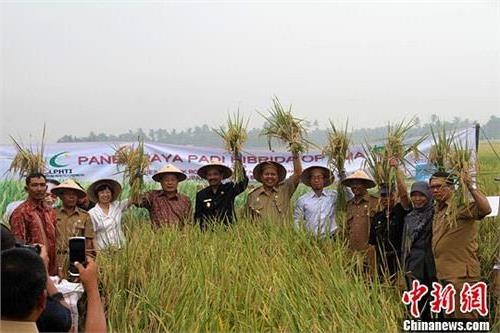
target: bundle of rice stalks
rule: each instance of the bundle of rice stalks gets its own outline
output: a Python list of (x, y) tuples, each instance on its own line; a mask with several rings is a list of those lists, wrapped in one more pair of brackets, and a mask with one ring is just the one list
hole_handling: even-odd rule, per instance
[(142, 139), (139, 139), (136, 147), (129, 145), (115, 149), (115, 154), (117, 162), (117, 167), (122, 166), (124, 167), (123, 174), (124, 172), (124, 182), (130, 184), (130, 198), (136, 203), (140, 198), (144, 183), (142, 176), (146, 173), (150, 165), (150, 161), (147, 155), (144, 154), (144, 143)]
[(45, 173), (46, 169), (44, 154), (45, 128), (46, 129), (44, 124), (42, 135), (42, 139), (40, 147), (33, 148), (32, 146), (24, 147), (19, 143), (11, 136), (10, 137), (14, 144), (17, 150), (17, 152), (12, 161), (9, 168), (9, 172), (17, 173), (22, 178), (27, 176), (32, 173)]
[[(242, 115), (241, 117), (238, 109), (238, 112), (231, 117), (231, 115), (228, 115), (227, 124), (227, 130), (224, 126), (220, 126), (218, 129), (214, 129), (215, 133), (221, 137), (223, 141), (225, 149), (232, 154), (235, 158), (239, 157), (242, 151), (242, 147), (246, 142), (248, 138), (248, 134), (246, 129), (248, 125), (249, 119), (245, 122)], [(241, 163), (236, 163), (235, 159), (233, 176), (235, 182), (240, 182), (243, 178), (243, 173), (245, 172)]]
[(390, 187), (396, 183), (396, 170), (391, 167), (390, 160), (397, 159), (400, 165), (404, 166), (412, 163), (407, 157), (411, 152), (417, 158), (421, 153), (418, 147), (426, 138), (426, 136), (419, 137), (410, 144), (405, 143), (410, 130), (416, 123), (414, 118), (406, 122), (405, 120), (395, 124), (389, 124), (387, 128), (387, 137), (384, 147), (372, 147), (367, 142), (364, 146), (366, 160), (366, 164), (369, 168), (377, 184), (386, 184)]
[(288, 144), (289, 150), (292, 154), (296, 154), (306, 152), (309, 146), (314, 145), (305, 138), (306, 128), (303, 124), (304, 119), (295, 118), (291, 112), (291, 105), (286, 112), (276, 96), (273, 99), (273, 106), (269, 111), (269, 116), (265, 116), (261, 114), (266, 120), (266, 123), (261, 133), (261, 135), (267, 136), (269, 148), (271, 151), (271, 139), (275, 138), (286, 144)]
[(466, 205), (469, 201), (469, 193), (467, 184), (471, 182), (471, 174), (476, 169), (475, 160), (471, 150), (469, 148), (468, 142), (463, 143), (459, 140), (454, 140), (452, 149), (449, 155), (449, 161), (450, 171), (456, 180), (458, 186), (457, 191), (455, 194), (456, 202), (458, 206)]
[(391, 174), (392, 176), (391, 169), (389, 162), (389, 158), (386, 157), (386, 151), (384, 147), (370, 145), (367, 141), (363, 146), (364, 154), (365, 156), (364, 167), (368, 169), (376, 184), (380, 185), (383, 184), (391, 184)]
[[(328, 159), (328, 167), (338, 174), (345, 172), (345, 163), (346, 159), (349, 154), (350, 136), (348, 133), (348, 122), (347, 120), (343, 130), (337, 129), (331, 120), (330, 125), (331, 127), (327, 134), (327, 143), (323, 149), (323, 153)], [(344, 187), (339, 180), (337, 187), (338, 194), (336, 207), (337, 211), (344, 211), (347, 203), (347, 199)]]
[(430, 128), (433, 141), (433, 144), (430, 150), (428, 158), (429, 164), (431, 164), (435, 172), (446, 172), (450, 169), (449, 162), (449, 156), (450, 152), (455, 136), (455, 131), (448, 133), (444, 124), (438, 121), (436, 127), (432, 126)]
[(411, 128), (415, 126), (415, 118), (411, 118), (408, 122), (402, 121), (393, 125), (389, 124), (388, 129), (387, 142), (385, 146), (386, 151), (386, 155), (391, 158), (395, 158), (399, 160), (400, 164), (407, 164), (411, 162), (406, 157), (412, 152), (416, 159), (420, 154), (422, 154), (418, 147), (427, 137), (426, 135), (423, 136), (414, 140), (412, 144), (406, 144), (408, 134)]

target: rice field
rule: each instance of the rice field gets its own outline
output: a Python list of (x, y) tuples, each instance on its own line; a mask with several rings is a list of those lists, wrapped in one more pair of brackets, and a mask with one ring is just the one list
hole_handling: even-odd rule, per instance
[[(103, 286), (109, 329), (116, 332), (163, 331), (380, 331), (396, 332), (400, 329), (406, 311), (400, 300), (401, 290), (384, 281), (372, 280), (364, 276), (357, 257), (348, 256), (343, 242), (318, 239), (292, 227), (291, 221), (265, 221), (259, 224), (252, 224), (242, 219), (232, 228), (219, 228), (202, 234), (198, 227), (189, 225), (182, 230), (171, 228), (151, 230), (145, 210), (130, 208), (124, 218), (127, 244), (123, 249), (101, 253), (98, 258)], [(500, 218), (487, 218), (479, 224), (479, 253), (483, 278), (490, 286), (493, 263), (499, 251), (498, 226)], [(487, 195), (500, 194), (500, 182), (495, 182), (493, 178), (500, 176), (500, 163), (487, 145), (482, 144), (480, 150), (480, 186)], [(9, 202), (23, 198), (23, 183), (14, 181), (1, 181), (0, 186), (0, 209), (2, 213)], [(194, 199), (195, 192), (204, 184), (184, 181), (179, 190)], [(247, 201), (245, 193), (237, 198), (237, 211)], [(293, 200), (308, 190), (304, 186), (300, 186)], [(490, 312), (497, 300), (490, 297)], [(500, 325), (497, 319), (493, 330), (500, 331)], [(500, 152), (500, 143), (495, 143), (495, 149)]]

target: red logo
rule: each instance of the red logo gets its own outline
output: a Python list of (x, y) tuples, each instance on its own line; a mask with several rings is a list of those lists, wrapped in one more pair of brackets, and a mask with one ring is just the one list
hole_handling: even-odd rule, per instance
[(426, 285), (422, 284), (417, 280), (412, 281), (412, 289), (403, 293), (402, 301), (406, 305), (410, 305), (410, 312), (413, 317), (416, 318), (420, 317), (420, 311), (418, 307), (418, 303), (425, 295), (428, 291), (428, 287)]
[(433, 282), (433, 291), (431, 292), (432, 300), (430, 303), (431, 309), (432, 312), (437, 313), (441, 312), (441, 310), (444, 310), (446, 314), (452, 314), (455, 310), (455, 297), (456, 291), (453, 285), (449, 284), (444, 287), (441, 284)]
[[(462, 290), (460, 292), (460, 311), (466, 313), (476, 311), (482, 316), (488, 315), (487, 300), (487, 285), (483, 282), (478, 282), (474, 284), (464, 283)], [(437, 313), (443, 311), (447, 314), (452, 314), (455, 310), (455, 297), (457, 292), (452, 284), (448, 284), (444, 287), (439, 283), (433, 283), (432, 286), (430, 306), (432, 312)], [(429, 289), (426, 285), (421, 284), (418, 280), (413, 280), (411, 289), (403, 293), (402, 300), (403, 303), (410, 306), (410, 314), (415, 318), (419, 318), (421, 314), (418, 305), (419, 301), (428, 293)]]
[(477, 282), (471, 286), (469, 283), (465, 283), (460, 294), (460, 302), (461, 304), (460, 308), (461, 312), (466, 313), (471, 312), (477, 310), (481, 316), (485, 316), (488, 314), (487, 301), (487, 285), (483, 282)]

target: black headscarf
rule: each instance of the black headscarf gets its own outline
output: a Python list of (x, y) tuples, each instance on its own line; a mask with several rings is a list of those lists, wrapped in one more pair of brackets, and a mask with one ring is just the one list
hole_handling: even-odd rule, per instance
[(415, 182), (412, 186), (411, 193), (418, 192), (426, 196), (428, 200), (425, 206), (418, 208), (414, 208), (405, 218), (405, 222), (403, 234), (402, 255), (402, 262), (406, 264), (406, 259), (409, 255), (415, 241), (424, 236), (425, 233), (431, 231), (434, 211), (433, 202), (431, 195), (429, 186), (427, 182)]

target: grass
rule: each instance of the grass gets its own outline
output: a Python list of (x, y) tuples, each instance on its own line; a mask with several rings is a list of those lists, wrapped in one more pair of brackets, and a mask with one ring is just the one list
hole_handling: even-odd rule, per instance
[[(395, 332), (399, 330), (404, 316), (404, 308), (400, 300), (401, 291), (386, 283), (375, 281), (369, 282), (360, 271), (357, 258), (347, 254), (343, 243), (317, 239), (291, 226), (291, 221), (265, 221), (259, 224), (251, 224), (244, 220), (228, 230), (222, 229), (201, 233), (196, 226), (188, 226), (182, 230), (167, 228), (152, 231), (145, 210), (132, 208), (123, 216), (127, 244), (122, 250), (103, 252), (98, 256), (110, 331), (120, 332), (155, 331), (379, 331)], [(492, 266), (499, 251), (498, 218), (479, 221), (478, 253), (481, 263), (482, 277), (486, 282), (491, 283)], [(480, 186), (487, 195), (500, 194), (500, 182), (493, 182), (494, 177), (499, 176), (500, 164), (489, 147), (482, 144), (480, 148)], [(23, 183), (3, 180), (0, 184), (0, 208), (3, 212), (6, 203), (23, 197)], [(183, 182), (179, 190), (193, 198), (196, 192), (205, 183)], [(247, 192), (237, 198), (237, 210), (241, 208), (246, 199)], [(305, 186), (299, 186), (293, 200), (308, 190)], [(490, 311), (497, 299), (490, 297)], [(492, 331), (500, 330), (498, 319)], [(495, 149), (500, 152), (500, 143), (495, 143)], [(125, 198), (129, 189), (126, 185), (124, 193)], [(158, 184), (147, 184), (149, 189)]]

